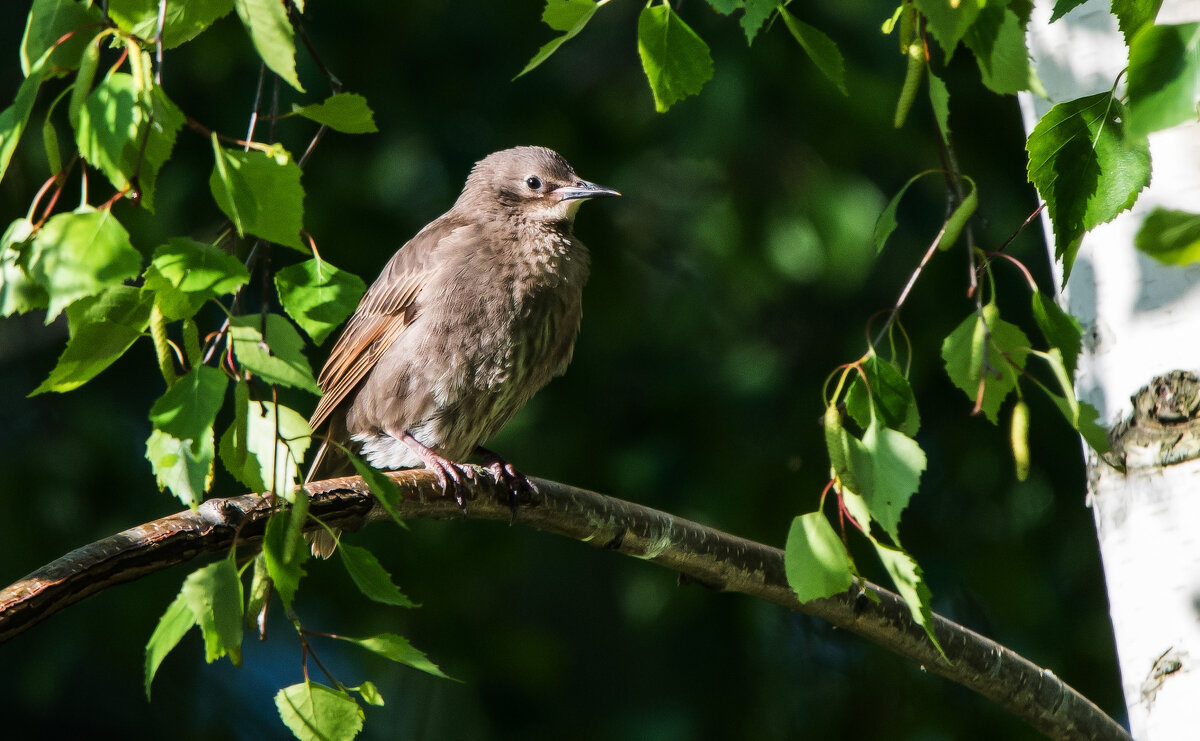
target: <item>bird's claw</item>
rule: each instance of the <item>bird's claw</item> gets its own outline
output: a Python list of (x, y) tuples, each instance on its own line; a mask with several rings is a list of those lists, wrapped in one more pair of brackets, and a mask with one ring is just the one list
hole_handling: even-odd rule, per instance
[(486, 467), (495, 483), (507, 490), (509, 503), (512, 515), (512, 522), (515, 522), (518, 508), (521, 498), (537, 492), (537, 488), (529, 478), (515, 468), (511, 463), (492, 452), (483, 450), (486, 461)]

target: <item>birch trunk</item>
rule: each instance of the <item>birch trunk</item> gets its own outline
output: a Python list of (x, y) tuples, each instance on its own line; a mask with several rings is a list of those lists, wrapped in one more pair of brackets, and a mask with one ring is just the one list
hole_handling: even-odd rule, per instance
[[(1146, 214), (1155, 206), (1197, 212), (1200, 208), (1200, 125), (1194, 122), (1150, 135), (1153, 179), (1132, 210), (1086, 235), (1064, 294), (1065, 306), (1084, 326), (1084, 346), (1075, 383), (1079, 397), (1097, 407), (1104, 425), (1123, 434), (1124, 473), (1088, 451), (1088, 502), (1094, 511), (1131, 730), (1136, 740), (1193, 739), (1200, 737), (1200, 511), (1200, 461), (1195, 455), (1197, 388), (1193, 374), (1200, 372), (1200, 267), (1165, 267), (1133, 249), (1134, 237)], [(1108, 3), (1092, 0), (1050, 25), (1051, 2), (1039, 0), (1029, 26), (1029, 49), (1050, 101), (1022, 94), (1021, 105), (1027, 133), (1053, 104), (1109, 90), (1127, 63), (1128, 53)], [(1200, 1), (1166, 0), (1157, 23), (1176, 23), (1200, 19)], [(1049, 221), (1043, 221), (1049, 244), (1054, 245)]]

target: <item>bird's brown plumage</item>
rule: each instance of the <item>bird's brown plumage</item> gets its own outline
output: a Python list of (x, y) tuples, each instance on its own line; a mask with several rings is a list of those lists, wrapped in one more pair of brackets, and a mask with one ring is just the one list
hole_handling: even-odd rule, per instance
[[(454, 207), (424, 228), (394, 255), (363, 299), (334, 346), (318, 380), (324, 394), (309, 423), (329, 440), (354, 444), (365, 459), (378, 468), (390, 469), (430, 465), (445, 485), (465, 471), (458, 464), (504, 425), (540, 387), (567, 368), (580, 322), (582, 289), (588, 275), (588, 249), (571, 233), (574, 214), (583, 199), (618, 193), (579, 179), (561, 156), (541, 147), (519, 147), (492, 154), (475, 165)], [(325, 441), (310, 471), (309, 479), (345, 472)], [(328, 540), (313, 551), (333, 549)], [(511, 465), (493, 468), (498, 475)]]

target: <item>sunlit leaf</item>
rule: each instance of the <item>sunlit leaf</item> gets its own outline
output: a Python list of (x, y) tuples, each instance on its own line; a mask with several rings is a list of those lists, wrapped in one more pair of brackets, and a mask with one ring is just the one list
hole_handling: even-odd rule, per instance
[(194, 507), (199, 505), (212, 483), (215, 449), (213, 432), (210, 428), (191, 439), (183, 440), (157, 429), (153, 430), (146, 444), (146, 458), (150, 463), (160, 489), (168, 489), (187, 506)]
[(829, 597), (847, 591), (853, 582), (854, 567), (844, 545), (822, 512), (812, 512), (794, 518), (789, 531), (785, 553), (785, 566), (788, 583), (795, 592), (800, 602)]
[(515, 77), (521, 77), (541, 64), (559, 48), (562, 44), (576, 35), (583, 29), (599, 7), (593, 0), (547, 0), (542, 17), (543, 21), (553, 29), (564, 33), (542, 46), (521, 72)]
[(268, 67), (296, 90), (305, 92), (296, 74), (295, 55), (295, 45), (292, 26), (288, 16), (286, 6), (278, 0), (234, 0), (234, 6), (255, 48)]
[(1038, 291), (1032, 293), (1032, 310), (1037, 324), (1043, 336), (1051, 347), (1058, 348), (1061, 352), (1068, 375), (1073, 377), (1082, 341), (1082, 330), (1077, 320), (1060, 308), (1053, 298)]
[(207, 366), (196, 366), (175, 381), (150, 409), (149, 418), (155, 428), (181, 439), (187, 440), (196, 439), (206, 431), (211, 435), (212, 426), (222, 405), (229, 379), (221, 370)]
[(338, 269), (330, 263), (315, 258), (278, 270), (275, 275), (275, 283), (283, 308), (318, 345), (354, 311), (367, 287), (362, 279), (352, 273)]
[(196, 623), (196, 617), (190, 608), (188, 600), (181, 592), (169, 606), (161, 617), (145, 647), (145, 668), (144, 687), (147, 700), (151, 697), (151, 685), (155, 674), (162, 661)]
[(79, 387), (93, 378), (122, 356), (142, 334), (141, 330), (113, 322), (99, 321), (84, 325), (71, 337), (51, 373), (29, 396), (50, 392), (64, 393)]
[(697, 94), (713, 73), (713, 64), (707, 44), (674, 12), (668, 3), (644, 7), (639, 16), (638, 29), (638, 48), (644, 70), (650, 85), (658, 112), (665, 112), (675, 103), (688, 96)]
[(204, 638), (206, 650), (206, 660), (210, 663), (227, 654), (235, 665), (241, 664), (242, 614), (242, 588), (232, 551), (229, 556), (193, 572), (186, 578), (180, 593), (199, 624)]
[(1029, 157), (1028, 176), (1046, 202), (1053, 226), (1057, 256), (1063, 260), (1064, 279), (1069, 272), (1084, 232), (1112, 219), (1132, 206), (1150, 178), (1150, 155), (1146, 139), (1129, 136), (1124, 123), (1125, 113), (1122, 104), (1106, 92), (1057, 104), (1041, 120), (1030, 134), (1027, 143)]
[(1016, 14), (1011, 10), (999, 5), (990, 5), (981, 12), (978, 18), (965, 35), (963, 41), (973, 52), (985, 86), (998, 94), (1014, 94), (1028, 89), (1038, 95), (1045, 95), (1045, 91), (1031, 63), (1025, 40), (1025, 32)]
[(294, 112), (309, 119), (325, 125), (337, 131), (354, 134), (378, 132), (373, 115), (365, 97), (351, 93), (338, 93), (321, 102), (301, 107), (293, 105)]
[(50, 322), (69, 304), (82, 297), (94, 295), (137, 274), (141, 264), (141, 256), (131, 243), (125, 229), (108, 210), (96, 210), (89, 207), (82, 207), (74, 212), (56, 214), (47, 221), (32, 239), (27, 270), (29, 277), (44, 288), (49, 298), (46, 321)]
[(307, 253), (300, 239), (300, 232), (303, 227), (303, 192), (300, 168), (281, 147), (269, 154), (261, 151), (246, 152), (214, 146), (215, 165), (209, 180), (210, 190), (218, 206), (234, 224), (240, 235), (251, 234)]
[(845, 66), (843, 57), (835, 42), (820, 30), (799, 20), (781, 6), (780, 13), (787, 28), (817, 67), (837, 88), (844, 95), (848, 94), (845, 79)]
[(231, 474), (252, 491), (264, 492), (269, 490), (289, 501), (294, 499), (293, 493), (299, 473), (299, 465), (311, 440), (311, 431), (305, 418), (290, 408), (272, 403), (250, 399), (247, 384), (240, 381), (235, 388), (235, 420), (221, 437), (220, 446), (221, 460)]
[(914, 621), (922, 627), (933, 644), (945, 658), (944, 652), (934, 633), (934, 623), (931, 602), (932, 596), (928, 587), (923, 578), (923, 572), (913, 558), (903, 551), (873, 541), (878, 555), (889, 574), (898, 592), (908, 606)]
[[(981, 316), (977, 313), (970, 314), (943, 342), (942, 355), (947, 372), (955, 386), (961, 389), (973, 403), (978, 403), (980, 409), (994, 425), (997, 421), (997, 413), (1004, 400), (1015, 387), (1017, 371), (1024, 368), (1030, 343), (1025, 335), (1018, 327), (1001, 319), (996, 304), (985, 305)], [(984, 392), (980, 398), (981, 384)]]
[(1197, 118), (1200, 101), (1200, 22), (1178, 25), (1147, 25), (1134, 36), (1130, 44), (1128, 76), (1128, 126), (1131, 137), (1141, 136)]
[(350, 741), (362, 730), (363, 711), (349, 694), (314, 682), (303, 682), (279, 690), (275, 697), (275, 703), (282, 721), (300, 741)]
[(338, 635), (339, 639), (352, 643), (391, 660), (442, 678), (451, 679), (426, 657), (424, 653), (413, 647), (409, 641), (401, 636), (394, 634), (381, 634), (361, 639)]
[(1135, 246), (1139, 250), (1162, 263), (1170, 265), (1187, 265), (1200, 261), (1200, 214), (1156, 208), (1146, 217), (1135, 238)]
[(263, 544), (266, 566), (285, 608), (290, 608), (301, 579), (305, 576), (304, 563), (309, 557), (310, 551), (303, 538), (302, 527), (307, 515), (307, 497), (297, 497), (293, 500), (298, 503), (299, 507), (286, 509), (273, 515), (268, 522)]
[(243, 368), (252, 372), (267, 382), (296, 387), (316, 393), (320, 391), (309, 364), (303, 353), (304, 341), (292, 325), (283, 317), (277, 314), (267, 314), (265, 323), (266, 335), (260, 331), (264, 323), (260, 314), (233, 317), (230, 326), (234, 355)]
[[(188, 0), (184, 2), (167, 2), (165, 10), (163, 33), (163, 45), (165, 49), (172, 49), (194, 38), (207, 29), (212, 23), (230, 13), (234, 8), (233, 0)], [(153, 39), (157, 31), (160, 0), (108, 0), (107, 7), (109, 16), (121, 29), (147, 40)]]
[(898, 527), (901, 516), (911, 497), (917, 491), (922, 472), (926, 469), (926, 456), (916, 441), (900, 432), (882, 425), (874, 419), (862, 439), (862, 444), (870, 460), (873, 486), (861, 492), (872, 517), (891, 537), (894, 542), (899, 543)]
[(946, 61), (949, 62), (959, 42), (973, 24), (983, 8), (987, 6), (987, 0), (914, 0), (916, 7), (927, 20), (929, 29), (944, 51)]
[(399, 589), (394, 583), (391, 576), (369, 550), (342, 543), (338, 548), (338, 552), (347, 571), (358, 588), (365, 596), (380, 603), (402, 607), (412, 607), (416, 606)]
[[(37, 71), (54, 67), (73, 69), (77, 67), (83, 48), (94, 34), (81, 33), (77, 31), (86, 26), (99, 27), (103, 22), (103, 16), (99, 5), (59, 0), (34, 0), (30, 9), (23, 38), (20, 47), (20, 61), (22, 71), (27, 78)], [(56, 45), (62, 37), (76, 31), (65, 43)], [(54, 47), (53, 52), (45, 56)]]
[(249, 280), (249, 274), (242, 262), (218, 247), (187, 238), (175, 237), (156, 249), (144, 275), (144, 288), (155, 293), (154, 299), (167, 320), (178, 320), (194, 316), (204, 302), (232, 292)]

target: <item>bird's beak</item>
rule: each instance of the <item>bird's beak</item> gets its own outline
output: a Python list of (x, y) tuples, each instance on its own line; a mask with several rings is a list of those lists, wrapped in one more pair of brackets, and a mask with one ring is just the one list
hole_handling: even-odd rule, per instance
[(586, 181), (580, 180), (573, 185), (560, 187), (555, 191), (558, 195), (559, 201), (578, 200), (609, 196), (621, 196), (617, 190)]

